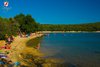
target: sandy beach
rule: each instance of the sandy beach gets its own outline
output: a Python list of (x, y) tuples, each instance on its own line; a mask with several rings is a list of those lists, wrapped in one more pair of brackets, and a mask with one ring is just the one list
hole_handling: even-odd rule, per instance
[[(40, 54), (38, 50), (34, 48), (26, 47), (26, 42), (37, 37), (39, 37), (43, 35), (44, 34), (35, 34), (37, 35), (33, 35), (31, 36), (26, 38), (22, 38), (18, 36), (14, 38), (14, 40), (11, 44), (11, 49), (9, 49), (5, 50), (9, 52), (9, 54), (7, 56), (9, 57), (7, 58), (13, 62), (21, 62), (22, 65), (26, 65), (27, 64), (22, 61), (23, 60), (25, 59), (22, 57), (22, 54), (28, 54), (26, 53), (31, 54), (42, 56), (41, 52)], [(5, 45), (5, 41), (0, 41), (0, 43), (2, 43), (0, 46), (4, 46)], [(4, 53), (5, 49), (0, 50)]]

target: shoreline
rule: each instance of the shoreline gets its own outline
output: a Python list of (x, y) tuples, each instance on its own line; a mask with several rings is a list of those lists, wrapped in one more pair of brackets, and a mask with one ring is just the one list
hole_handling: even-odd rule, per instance
[(50, 33), (100, 33), (100, 31), (41, 31), (41, 33), (45, 34)]
[(26, 45), (29, 40), (37, 38), (44, 35), (45, 34), (35, 34), (35, 35), (25, 38), (20, 38), (19, 36), (15, 37), (15, 41), (14, 39), (13, 43), (11, 43), (11, 49), (9, 50), (9, 54), (6, 56), (9, 56), (5, 59), (10, 60), (14, 63), (18, 62), (22, 65), (20, 66), (32, 67), (30, 66), (35, 67), (37, 67), (39, 65), (43, 67), (49, 67), (53, 66), (57, 67), (63, 65), (64, 61), (64, 60), (57, 59), (53, 58), (45, 58), (44, 52), (43, 54), (40, 50), (38, 50), (40, 46), (41, 45), (36, 44), (39, 46), (37, 48), (29, 47)]
[[(40, 37), (44, 35), (44, 33), (41, 34), (39, 31), (40, 34), (36, 33), (38, 34), (33, 34), (32, 36), (24, 38), (20, 38), (19, 36), (15, 37), (15, 39), (13, 43), (10, 45), (12, 46), (10, 50), (9, 49), (10, 54), (9, 52), (8, 57), (11, 61), (12, 59), (12, 62), (20, 62), (22, 65), (29, 66), (29, 63), (28, 62), (32, 63), (34, 67), (35, 67), (36, 64), (34, 63), (33, 59), (37, 61), (34, 62), (39, 63), (42, 65), (42, 64), (43, 63), (43, 67), (47, 67), (48, 66), (53, 64), (51, 63), (56, 63), (57, 65), (62, 64), (63, 64), (64, 61), (62, 60), (60, 60), (56, 58), (57, 59), (53, 58), (48, 59), (50, 58), (42, 58), (45, 57), (43, 52), (42, 54), (40, 50), (37, 49), (39, 49), (41, 45), (38, 45), (37, 43), (37, 48), (27, 47), (26, 45), (29, 40), (34, 39)], [(1, 43), (5, 44), (4, 43), (4, 40), (3, 42), (1, 42), (0, 41), (0, 45), (1, 47)], [(29, 55), (31, 58), (28, 57)], [(53, 33), (55, 33), (54, 31)], [(27, 56), (28, 58), (26, 58)], [(40, 62), (41, 62), (42, 62), (41, 64)], [(61, 32), (62, 34), (62, 31)]]
[[(14, 44), (16, 44), (15, 46), (16, 46), (17, 51), (19, 50), (19, 51), (24, 51), (24, 49), (31, 48), (26, 46), (26, 42), (32, 39), (34, 39), (38, 37), (40, 37), (43, 36), (43, 34), (39, 34), (39, 35), (34, 35), (27, 38), (20, 38), (18, 37), (18, 41), (17, 41), (17, 37), (15, 41), (17, 41), (17, 43), (18, 43), (18, 41), (19, 41), (19, 44), (16, 44), (16, 42), (14, 42), (11, 44), (13, 46)], [(19, 40), (20, 40), (20, 41)], [(17, 46), (16, 46), (17, 45)], [(21, 52), (20, 53), (21, 53)]]

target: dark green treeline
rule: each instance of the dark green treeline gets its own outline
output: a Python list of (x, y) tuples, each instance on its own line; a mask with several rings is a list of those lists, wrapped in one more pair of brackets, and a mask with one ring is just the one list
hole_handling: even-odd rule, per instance
[(41, 25), (41, 29), (45, 31), (91, 31), (89, 32), (94, 31), (100, 31), (100, 22), (95, 22), (97, 23), (93, 23), (83, 24), (74, 24), (64, 25), (66, 24), (62, 25), (58, 24), (59, 25), (47, 24), (43, 24)]

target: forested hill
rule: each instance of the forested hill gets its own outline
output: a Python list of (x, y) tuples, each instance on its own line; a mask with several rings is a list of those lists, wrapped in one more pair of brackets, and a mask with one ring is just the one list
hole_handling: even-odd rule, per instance
[(61, 25), (61, 24), (56, 25), (52, 24), (41, 24), (41, 29), (45, 31), (100, 31), (100, 22), (94, 22), (96, 23), (92, 23), (82, 24), (68, 24), (70, 25), (65, 24)]

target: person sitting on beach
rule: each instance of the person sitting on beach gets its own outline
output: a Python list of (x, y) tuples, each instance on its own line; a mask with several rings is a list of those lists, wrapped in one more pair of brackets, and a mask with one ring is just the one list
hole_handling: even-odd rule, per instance
[(8, 37), (7, 42), (9, 44), (11, 44), (11, 40), (10, 37)]
[(10, 60), (4, 59), (5, 58), (0, 58), (0, 67), (14, 67), (14, 63)]
[(10, 37), (10, 42), (13, 42), (14, 40), (14, 36), (12, 34)]
[(9, 36), (6, 41), (9, 45), (10, 44), (14, 41), (14, 36), (12, 35), (13, 36)]
[(40, 47), (40, 43), (34, 48), (39, 49)]
[(7, 65), (7, 60), (3, 58), (0, 58), (0, 67), (5, 67), (6, 63)]
[(5, 54), (9, 54), (9, 53), (11, 46), (7, 44), (5, 44), (5, 51), (4, 49)]
[(10, 49), (12, 47), (8, 44), (5, 44), (5, 49)]
[(7, 49), (7, 45), (6, 43), (4, 48)]
[(8, 67), (14, 67), (14, 63), (10, 60), (9, 62), (8, 60)]

